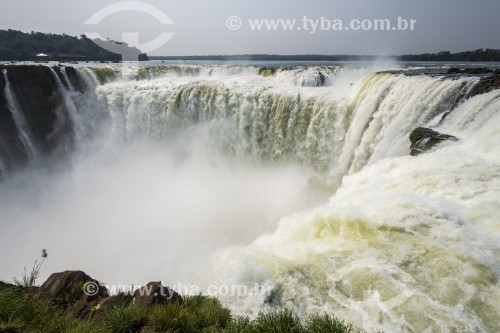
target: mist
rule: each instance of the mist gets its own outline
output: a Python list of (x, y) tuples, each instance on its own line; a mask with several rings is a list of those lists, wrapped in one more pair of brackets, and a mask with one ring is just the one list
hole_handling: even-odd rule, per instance
[(42, 248), (48, 249), (49, 256), (44, 265), (41, 280), (45, 279), (51, 272), (73, 269), (82, 270), (108, 284), (138, 284), (160, 279), (168, 283), (196, 283), (196, 277), (216, 249), (231, 245), (245, 245), (261, 234), (273, 231), (280, 217), (317, 204), (323, 196), (309, 188), (308, 180), (315, 172), (292, 164), (264, 165), (220, 154), (209, 145), (204, 127), (200, 126), (181, 138), (167, 142), (144, 141), (127, 143), (103, 138), (74, 155), (69, 163), (59, 165), (56, 172), (48, 172), (45, 168), (35, 166), (0, 185), (0, 213), (3, 231), (0, 237), (0, 250), (2, 254), (2, 279), (8, 280), (21, 274), (24, 265), (30, 267)]

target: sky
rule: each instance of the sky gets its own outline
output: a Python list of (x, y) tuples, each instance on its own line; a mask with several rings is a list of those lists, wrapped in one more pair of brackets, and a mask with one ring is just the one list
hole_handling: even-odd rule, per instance
[[(98, 0), (75, 1), (65, 0), (0, 0), (5, 2), (0, 13), (0, 29), (62, 33), (75, 36), (87, 33), (97, 33), (103, 37), (120, 41), (124, 40), (124, 33), (132, 33), (138, 37), (134, 44), (144, 51), (145, 45), (149, 55), (203, 55), (226, 54), (359, 54), (390, 55), (447, 51), (455, 52), (483, 48), (500, 48), (500, 0), (492, 0), (298, 0), (294, 1), (276, 0), (145, 0), (135, 4), (136, 8), (149, 8), (141, 11), (131, 10), (130, 3), (120, 1)], [(252, 25), (266, 19), (288, 20), (293, 24), (293, 29), (283, 30), (279, 20), (278, 29), (252, 29)], [(360, 24), (365, 20), (365, 27), (374, 26), (374, 19), (390, 20), (391, 27), (398, 29), (386, 31), (363, 30)], [(84, 24), (94, 15), (104, 8), (114, 3), (116, 7), (96, 24)], [(414, 29), (397, 30), (404, 27), (403, 23), (397, 26), (399, 17), (407, 21), (415, 20)], [(166, 42), (156, 43), (157, 37), (168, 33), (174, 36)], [(336, 29), (327, 29), (334, 21)], [(154, 7), (153, 16), (146, 12)], [(165, 17), (170, 18), (168, 25)], [(340, 30), (339, 21), (343, 24)], [(311, 29), (316, 24), (316, 30)]]

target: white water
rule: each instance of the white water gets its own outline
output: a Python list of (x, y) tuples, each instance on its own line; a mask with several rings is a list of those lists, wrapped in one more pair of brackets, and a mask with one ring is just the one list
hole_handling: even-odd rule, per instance
[[(370, 74), (374, 69), (332, 69), (327, 87), (302, 87), (301, 75), (309, 70), (282, 71), (272, 76), (262, 76), (252, 68), (205, 69), (193, 71), (189, 65), (181, 71), (148, 71), (148, 80), (122, 79), (100, 85), (102, 74), (91, 69), (81, 70), (111, 118), (95, 145), (75, 155), (70, 170), (40, 178), (30, 172), (0, 186), (2, 216), (6, 218), (0, 252), (24, 244), (17, 257), (2, 265), (11, 271), (26, 262), (44, 246), (50, 251), (45, 271), (53, 271), (78, 268), (108, 283), (141, 283), (160, 278), (170, 284), (226, 285), (271, 286), (281, 293), (281, 304), (303, 315), (327, 312), (371, 331), (377, 328), (385, 332), (494, 332), (499, 330), (500, 306), (500, 222), (500, 91), (478, 96), (460, 104), (436, 130), (458, 136), (462, 140), (418, 157), (409, 157), (409, 134), (413, 128), (438, 123), (440, 118), (477, 79), (395, 74)], [(239, 314), (253, 315), (266, 308), (265, 296), (243, 297), (219, 295), (226, 305)]]
[(24, 146), (30, 160), (33, 161), (37, 159), (39, 154), (39, 150), (28, 125), (24, 115), (20, 110), (19, 104), (13, 91), (8, 76), (7, 70), (3, 69), (3, 74), (5, 82), (5, 96), (8, 104), (8, 108), (11, 113), (17, 129), (19, 133), (19, 137)]

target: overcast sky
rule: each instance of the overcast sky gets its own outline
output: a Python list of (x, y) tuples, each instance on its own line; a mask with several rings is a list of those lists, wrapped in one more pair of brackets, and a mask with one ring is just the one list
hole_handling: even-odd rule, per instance
[[(138, 32), (141, 44), (153, 40), (163, 32), (175, 33), (174, 37), (161, 47), (148, 53), (152, 55), (189, 55), (265, 53), (270, 54), (399, 54), (433, 52), (445, 50), (458, 51), (482, 48), (500, 48), (500, 0), (312, 0), (146, 0), (142, 2), (153, 6), (168, 16), (175, 23), (167, 26), (146, 13), (126, 11), (114, 13), (92, 27), (83, 23), (101, 9), (120, 1), (96, 0), (77, 1), (63, 0), (2, 0), (4, 3), (0, 12), (0, 28), (27, 31), (38, 31), (78, 35), (88, 32), (97, 32), (104, 37), (122, 41), (122, 32)], [(317, 31), (313, 33), (304, 29), (291, 31), (251, 31), (248, 19), (295, 19), (300, 27), (304, 16), (313, 19), (343, 20), (344, 26), (354, 19), (389, 19), (396, 23), (398, 17), (416, 20), (415, 31)], [(229, 16), (241, 17), (242, 27), (237, 30), (228, 30), (226, 23)]]

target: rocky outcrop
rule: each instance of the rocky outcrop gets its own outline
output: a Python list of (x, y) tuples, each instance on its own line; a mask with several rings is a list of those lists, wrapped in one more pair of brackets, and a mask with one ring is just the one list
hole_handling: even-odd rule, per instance
[(159, 282), (149, 282), (147, 285), (135, 291), (134, 296), (134, 304), (141, 306), (151, 306), (155, 304), (164, 304), (170, 302), (182, 302), (183, 300), (180, 294), (179, 294), (169, 287), (168, 286), (164, 286)]
[(41, 286), (32, 292), (50, 300), (55, 305), (65, 310), (69, 313), (78, 318), (85, 319), (92, 318), (97, 319), (105, 317), (107, 313), (117, 306), (125, 306), (132, 303), (142, 307), (148, 307), (159, 304), (165, 304), (171, 302), (183, 303), (183, 299), (181, 295), (169, 287), (161, 285), (161, 282), (150, 282), (145, 286), (137, 290), (132, 294), (121, 293), (111, 296), (108, 295), (108, 290), (97, 281), (82, 271), (65, 271), (52, 274)]
[(48, 154), (52, 153), (59, 144), (67, 142), (72, 131), (72, 125), (69, 119), (68, 112), (64, 103), (63, 97), (58, 89), (53, 73), (49, 67), (41, 66), (6, 66), (8, 77), (17, 100), (35, 140), (43, 153)]
[(312, 72), (306, 73), (306, 76), (302, 78), (301, 83), (302, 86), (316, 87), (320, 87), (325, 85), (326, 81), (326, 77), (325, 76), (321, 71), (317, 70)]
[(46, 66), (24, 65), (0, 65), (0, 171), (9, 172), (22, 167), (26, 165), (30, 157), (26, 147), (21, 138), (20, 130), (16, 125), (7, 97), (7, 82), (4, 76), (4, 70), (8, 78), (10, 96), (13, 96), (16, 102), (16, 112), (21, 115), (24, 121), (25, 128), (30, 134), (40, 156), (49, 156), (70, 151), (73, 146), (74, 130), (68, 108), (68, 104), (64, 97), (65, 91), (60, 90), (54, 72), (55, 72), (67, 90), (74, 90), (83, 94), (87, 89), (84, 79), (79, 74), (73, 67), (64, 67), (65, 76), (61, 67), (50, 68)]
[(485, 67), (479, 67), (475, 68), (467, 68), (463, 69), (457, 68), (449, 68), (447, 72), (447, 74), (466, 74), (471, 75), (486, 74), (495, 73), (495, 70), (490, 69)]
[(44, 282), (40, 288), (40, 293), (44, 293), (52, 298), (53, 303), (63, 308), (76, 317), (81, 318), (89, 317), (92, 308), (98, 304), (100, 298), (107, 297), (108, 293), (105, 287), (101, 286), (98, 281), (92, 278), (82, 271), (63, 271), (65, 272), (54, 273)]
[(434, 148), (439, 145), (447, 141), (458, 141), (459, 139), (454, 136), (440, 133), (435, 131), (428, 128), (419, 127), (413, 130), (410, 135), (411, 146), (410, 147), (410, 155), (413, 156), (419, 155)]
[(500, 75), (496, 75), (492, 76), (481, 78), (479, 82), (472, 88), (467, 97), (471, 97), (489, 92), (500, 88)]
[[(5, 92), (6, 84), (3, 73), (3, 69), (0, 65), (0, 159), (4, 165), (5, 171), (13, 170), (17, 166), (24, 166), (28, 161), (28, 156), (20, 138), (13, 118), (8, 106)], [(3, 177), (0, 174), (0, 179)]]

